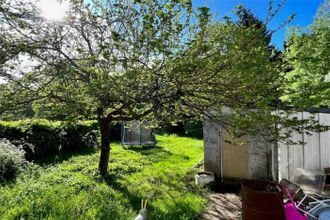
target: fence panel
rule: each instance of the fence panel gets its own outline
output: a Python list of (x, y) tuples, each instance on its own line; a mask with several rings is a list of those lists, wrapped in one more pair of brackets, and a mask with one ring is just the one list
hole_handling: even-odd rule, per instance
[[(320, 138), (320, 134), (316, 132), (311, 132), (310, 136), (307, 134), (303, 134), (303, 142), (305, 142), (304, 149), (304, 165), (303, 167), (307, 169), (313, 169), (313, 170), (322, 168), (321, 167), (320, 162), (320, 144), (319, 142)], [(319, 114), (313, 114), (305, 112), (303, 114), (303, 119), (307, 119), (314, 116), (314, 120), (319, 120)]]
[[(330, 167), (330, 131), (326, 131), (328, 132), (324, 132), (320, 133), (320, 140), (319, 138), (320, 146), (320, 152), (321, 158), (320, 162), (321, 168), (328, 167)], [(323, 125), (330, 126), (330, 114), (321, 114), (319, 115), (320, 123)]]
[[(312, 169), (322, 169), (330, 166), (330, 131), (319, 133), (313, 132), (309, 135), (304, 133), (302, 134), (296, 131), (292, 131), (292, 140), (297, 141), (301, 141), (305, 143), (301, 145), (289, 145), (281, 143), (278, 144), (279, 150), (278, 160), (279, 164), (279, 178), (286, 178), (292, 180), (293, 177), (297, 168)], [(330, 126), (330, 114), (322, 113), (314, 114), (316, 120), (321, 124)], [(296, 115), (296, 117), (306, 119), (313, 115), (309, 113), (305, 112)]]

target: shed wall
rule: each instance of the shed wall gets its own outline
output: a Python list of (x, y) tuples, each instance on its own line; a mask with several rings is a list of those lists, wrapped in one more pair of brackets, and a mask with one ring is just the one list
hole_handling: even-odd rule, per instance
[[(224, 136), (219, 125), (208, 120), (204, 120), (203, 124), (204, 142), (205, 151), (204, 152), (204, 162), (206, 171), (214, 172), (219, 177), (243, 178), (270, 179), (272, 176), (279, 179), (285, 178), (291, 180), (295, 173), (296, 168), (313, 169), (322, 169), (330, 166), (330, 131), (319, 133), (312, 132), (311, 135), (294, 131), (292, 133), (291, 139), (295, 141), (301, 141), (306, 143), (302, 145), (288, 145), (281, 142), (277, 142), (277, 150), (272, 151), (272, 145), (257, 137), (249, 137), (249, 143), (238, 146), (224, 142), (230, 138)], [(322, 125), (330, 126), (330, 114), (324, 113), (316, 113), (315, 118)], [(301, 119), (305, 119), (311, 116), (311, 113), (305, 112), (294, 115)]]
[(218, 178), (222, 178), (221, 146), (221, 130), (220, 125), (217, 124), (213, 122), (206, 117), (205, 117), (203, 121), (203, 125), (204, 147), (204, 170), (206, 171), (213, 172)]

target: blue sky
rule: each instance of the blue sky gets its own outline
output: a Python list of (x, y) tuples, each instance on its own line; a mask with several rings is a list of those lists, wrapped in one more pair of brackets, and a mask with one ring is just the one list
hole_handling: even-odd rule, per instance
[[(273, 42), (279, 49), (283, 49), (283, 43), (285, 39), (285, 34), (290, 26), (294, 26), (298, 25), (304, 27), (305, 27), (311, 24), (319, 6), (323, 3), (323, 0), (287, 0), (286, 4), (283, 7), (280, 12), (272, 21), (269, 25), (269, 29), (276, 29), (283, 21), (287, 20), (290, 15), (296, 14), (295, 18), (290, 24), (290, 25), (283, 28), (276, 32), (273, 36)], [(260, 18), (263, 19), (267, 16), (267, 12), (269, 0), (192, 0), (193, 4), (195, 8), (202, 6), (206, 6), (210, 8), (214, 16), (221, 18), (226, 15), (232, 17), (232, 11), (236, 6), (241, 4), (245, 6), (252, 11)], [(278, 4), (284, 0), (274, 0), (274, 7)], [(85, 2), (90, 2), (90, 0), (85, 0)]]
[[(295, 26), (297, 25), (305, 27), (311, 24), (319, 6), (323, 3), (323, 0), (287, 0), (286, 4), (285, 4), (280, 12), (272, 21), (269, 26), (270, 29), (276, 29), (278, 25), (287, 19), (291, 14), (296, 14), (295, 18), (290, 25), (283, 28), (276, 32), (273, 36), (273, 42), (279, 49), (283, 49), (283, 42), (285, 38), (285, 34), (287, 30), (290, 26)], [(214, 15), (220, 18), (226, 15), (231, 17), (233, 13), (231, 13), (235, 6), (240, 4), (244, 5), (260, 18), (264, 19), (267, 15), (268, 4), (269, 0), (193, 0), (193, 7), (205, 6), (209, 7)], [(282, 2), (281, 0), (274, 0), (274, 6)]]

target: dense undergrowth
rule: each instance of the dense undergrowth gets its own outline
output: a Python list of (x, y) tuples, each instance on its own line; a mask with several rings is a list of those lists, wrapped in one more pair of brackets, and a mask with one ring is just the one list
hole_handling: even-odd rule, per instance
[(193, 185), (194, 166), (202, 159), (203, 149), (201, 140), (174, 136), (157, 136), (158, 146), (153, 148), (133, 147), (123, 147), (118, 144), (112, 144), (111, 161), (109, 175), (105, 178), (101, 178), (97, 172), (98, 152), (86, 152), (81, 155), (67, 155), (55, 163), (51, 161), (40, 164), (30, 164), (25, 172), (19, 175), (15, 182), (7, 183), (0, 187), (0, 213), (1, 219), (119, 219), (134, 219), (140, 208), (141, 199), (148, 199), (148, 208), (150, 212), (150, 219), (193, 219), (202, 211), (205, 201), (201, 191)]
[(22, 147), (25, 151), (25, 156), (27, 160), (34, 160), (36, 161), (45, 157), (54, 157), (61, 154), (91, 149), (97, 146), (98, 142), (98, 130), (97, 123), (93, 121), (84, 121), (75, 123), (71, 123), (60, 121), (52, 121), (41, 119), (35, 119), (31, 120), (3, 121), (0, 121), (0, 138), (4, 138), (10, 141), (14, 145)]

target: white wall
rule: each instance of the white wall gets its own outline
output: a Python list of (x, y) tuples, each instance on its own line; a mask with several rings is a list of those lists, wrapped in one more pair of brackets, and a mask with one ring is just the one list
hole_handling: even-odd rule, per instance
[[(283, 178), (287, 179), (292, 180), (296, 168), (313, 169), (322, 169), (330, 166), (330, 131), (319, 133), (311, 133), (313, 135), (301, 134), (296, 131), (292, 131), (292, 140), (305, 142), (305, 145), (289, 145), (282, 143), (278, 143), (278, 161), (279, 181)], [(315, 119), (319, 120), (319, 123), (325, 125), (330, 126), (330, 114), (320, 113), (315, 113)], [(301, 119), (303, 118), (307, 118), (312, 114), (304, 112), (297, 114), (297, 117)]]
[(222, 178), (222, 160), (221, 155), (222, 151), (221, 144), (221, 126), (213, 122), (205, 116), (203, 122), (203, 126), (204, 146), (204, 170), (206, 171), (213, 172), (216, 176), (218, 178)]

